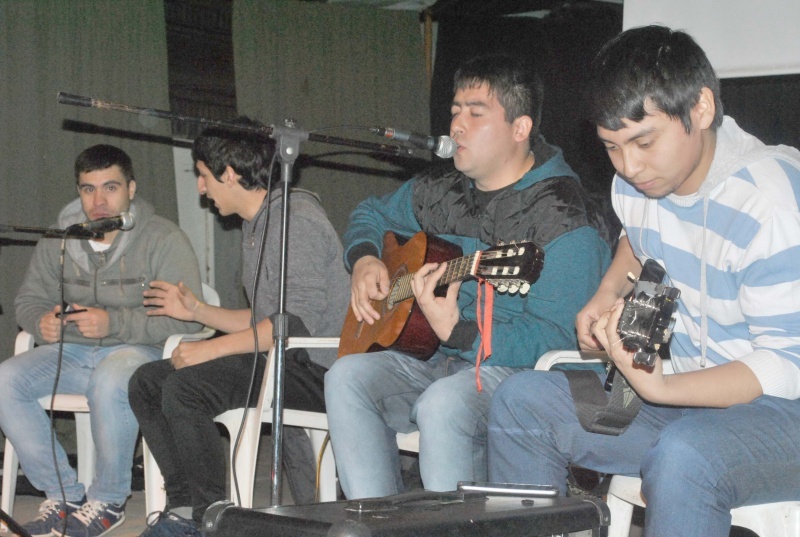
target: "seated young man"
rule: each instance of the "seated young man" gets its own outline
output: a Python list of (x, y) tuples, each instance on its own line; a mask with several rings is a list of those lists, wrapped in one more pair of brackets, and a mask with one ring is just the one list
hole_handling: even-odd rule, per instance
[[(67, 239), (64, 260), (63, 299), (74, 311), (62, 317), (61, 262), (61, 239), (45, 238), (38, 243), (15, 301), (17, 324), (33, 335), (38, 347), (0, 363), (0, 426), (19, 454), (20, 465), (33, 486), (47, 494), (37, 517), (23, 526), (33, 537), (64, 533), (68, 537), (98, 537), (124, 522), (126, 501), (131, 492), (131, 469), (138, 428), (127, 398), (128, 380), (139, 365), (161, 359), (164, 341), (174, 333), (199, 332), (201, 325), (181, 320), (149, 317), (141, 299), (141, 289), (153, 280), (183, 278), (187, 289), (201, 290), (198, 262), (187, 235), (175, 224), (155, 214), (152, 205), (135, 195), (137, 183), (129, 155), (115, 146), (101, 144), (86, 148), (75, 160), (75, 181), (79, 197), (64, 207), (58, 216), (58, 228), (130, 213), (134, 226), (128, 230), (116, 229), (95, 240)], [(91, 412), (92, 437), (97, 453), (96, 476), (86, 491), (61, 446), (57, 442), (54, 467), (50, 418), (37, 400), (52, 393), (55, 377), (59, 376), (58, 393), (86, 395)], [(59, 370), (59, 340), (65, 341)]]
[[(459, 480), (486, 480), (486, 417), (493, 392), (502, 379), (533, 365), (546, 350), (576, 347), (573, 317), (590, 296), (611, 258), (605, 222), (589, 201), (576, 175), (565, 161), (559, 148), (547, 144), (539, 132), (543, 89), (537, 76), (519, 59), (503, 55), (478, 57), (462, 66), (455, 76), (450, 133), (458, 146), (453, 166), (435, 168), (406, 182), (399, 190), (380, 199), (372, 197), (357, 206), (345, 235), (347, 264), (352, 270), (352, 308), (357, 320), (372, 324), (381, 317), (370, 301), (387, 297), (390, 276), (381, 256), (385, 231), (406, 237), (422, 231), (460, 246), (465, 256), (502, 242), (531, 240), (545, 251), (543, 269), (528, 293), (496, 293), (493, 307), (482, 299), (477, 282), (451, 283), (444, 297), (433, 294), (449, 263), (425, 263), (410, 282), (417, 305), (435, 333), (435, 354), (424, 361), (397, 350), (344, 356), (326, 374), (325, 392), (329, 426), (342, 488), (348, 498), (391, 495), (403, 491), (395, 433), (420, 431), (420, 472), (424, 488), (441, 491), (455, 489)], [(478, 304), (490, 310), (492, 319), (477, 315)]]
[[(223, 442), (212, 419), (226, 410), (244, 407), (254, 368), (254, 340), (250, 309), (234, 310), (205, 304), (181, 283), (156, 281), (144, 293), (146, 305), (153, 307), (148, 314), (196, 321), (226, 334), (200, 342), (182, 342), (170, 359), (139, 368), (131, 379), (129, 397), (143, 434), (164, 476), (169, 508), (144, 535), (152, 536), (199, 535), (198, 527), (209, 504), (226, 499), (226, 461)], [(242, 217), (243, 286), (251, 305), (254, 301), (259, 352), (267, 352), (273, 345), (273, 316), (278, 310), (281, 236), (282, 188), (269, 191), (269, 169), (275, 149), (273, 141), (264, 135), (227, 129), (208, 129), (194, 142), (192, 154), (196, 169), (198, 192), (213, 201), (222, 216), (236, 214)], [(315, 335), (338, 336), (349, 299), (347, 275), (343, 267), (341, 242), (314, 194), (300, 190), (290, 191), (289, 233), (286, 302), (289, 336)], [(334, 349), (295, 350), (286, 353), (285, 407), (325, 413), (322, 383), (326, 369), (336, 357)], [(288, 427), (284, 429), (284, 465), (297, 503), (313, 502), (313, 481), (304, 487), (298, 472), (315, 468), (315, 458), (303, 429)], [(256, 363), (256, 379), (250, 405), (256, 402), (266, 361), (262, 353)], [(263, 258), (259, 259), (263, 233), (267, 233)], [(244, 117), (238, 121), (244, 125), (259, 126)], [(253, 282), (258, 270), (257, 287), (253, 294)]]
[[(732, 507), (800, 499), (800, 270), (800, 152), (792, 148), (766, 146), (723, 114), (718, 80), (703, 50), (686, 34), (656, 25), (624, 31), (606, 45), (595, 60), (592, 110), (598, 133), (617, 172), (612, 185), (613, 204), (625, 228), (615, 258), (594, 296), (577, 316), (577, 330), (583, 349), (603, 349), (645, 403), (626, 430), (618, 436), (589, 433), (580, 426), (566, 376), (558, 372), (525, 372), (504, 382), (496, 392), (489, 419), (489, 459), (491, 480), (553, 484), (564, 490), (568, 463), (607, 473), (641, 476), (646, 507), (645, 536), (728, 537)], [(651, 368), (636, 365), (617, 332), (624, 297), (633, 287), (626, 274), (639, 275), (646, 260), (655, 260), (666, 272), (666, 283), (681, 291), (670, 351), (675, 374), (664, 376), (660, 357)]]

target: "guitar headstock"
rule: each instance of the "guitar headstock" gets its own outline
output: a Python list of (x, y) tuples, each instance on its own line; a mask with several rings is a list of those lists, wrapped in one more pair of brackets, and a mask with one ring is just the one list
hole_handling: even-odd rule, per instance
[(650, 367), (654, 364), (659, 347), (670, 339), (675, 320), (674, 313), (677, 307), (677, 301), (680, 295), (680, 290), (660, 284), (650, 282), (638, 281), (634, 290), (625, 302), (618, 325), (618, 332), (625, 347), (635, 351), (634, 362)]
[(519, 293), (523, 295), (529, 291), (531, 286), (539, 278), (543, 265), (544, 253), (535, 243), (528, 241), (524, 241), (494, 246), (482, 252), (474, 276), (482, 278), (492, 285), (500, 292)]

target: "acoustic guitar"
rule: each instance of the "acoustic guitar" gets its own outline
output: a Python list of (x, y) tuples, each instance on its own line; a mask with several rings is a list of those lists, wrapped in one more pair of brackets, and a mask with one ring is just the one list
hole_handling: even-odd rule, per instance
[(499, 245), (461, 257), (462, 251), (458, 246), (421, 231), (406, 240), (389, 232), (385, 235), (382, 260), (387, 267), (390, 277), (390, 291), (385, 299), (372, 301), (372, 305), (382, 317), (371, 325), (356, 320), (351, 306), (348, 310), (340, 340), (338, 356), (391, 349), (401, 351), (424, 361), (433, 355), (440, 342), (414, 299), (411, 283), (414, 273), (426, 263), (439, 263), (448, 262), (448, 266), (437, 287), (440, 295), (448, 284), (470, 278), (482, 278), (501, 292), (525, 294), (539, 277), (543, 264), (544, 252), (532, 242), (522, 242)]

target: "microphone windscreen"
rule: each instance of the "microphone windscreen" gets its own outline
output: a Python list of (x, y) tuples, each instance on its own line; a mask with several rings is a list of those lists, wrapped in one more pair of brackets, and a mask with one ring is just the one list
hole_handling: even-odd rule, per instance
[(447, 136), (440, 136), (438, 145), (435, 153), (438, 157), (443, 158), (450, 158), (454, 156), (457, 150), (457, 144), (451, 137)]

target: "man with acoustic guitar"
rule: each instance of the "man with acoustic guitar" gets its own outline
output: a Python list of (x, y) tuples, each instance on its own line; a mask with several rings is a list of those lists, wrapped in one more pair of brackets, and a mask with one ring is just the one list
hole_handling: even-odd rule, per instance
[[(786, 146), (766, 146), (723, 114), (719, 81), (705, 53), (688, 34), (656, 25), (628, 30), (607, 43), (595, 60), (591, 105), (593, 118), (616, 172), (611, 197), (624, 229), (613, 263), (594, 296), (576, 318), (581, 347), (604, 350), (644, 403), (619, 436), (585, 431), (576, 412), (576, 400), (564, 373), (529, 371), (505, 382), (496, 393), (490, 413), (490, 478), (555, 485), (563, 489), (569, 463), (608, 473), (642, 476), (646, 536), (728, 537), (733, 507), (800, 499), (800, 279), (798, 269), (800, 245), (800, 151)], [(621, 333), (625, 296), (633, 286), (627, 273), (637, 276), (655, 262), (680, 294), (670, 350), (673, 374), (664, 374), (663, 360), (656, 355), (651, 366), (637, 364)]]
[[(431, 490), (453, 490), (459, 480), (486, 480), (486, 418), (492, 394), (501, 380), (518, 371), (531, 367), (546, 350), (577, 347), (572, 319), (597, 285), (610, 260), (607, 224), (581, 187), (578, 177), (565, 162), (559, 149), (546, 143), (540, 134), (542, 86), (536, 75), (519, 59), (494, 54), (476, 58), (464, 64), (455, 75), (450, 134), (458, 146), (453, 163), (426, 171), (384, 198), (369, 198), (356, 207), (345, 235), (345, 263), (352, 273), (350, 321), (346, 321), (339, 353), (344, 354), (325, 375), (325, 391), (328, 420), (342, 488), (348, 498), (384, 496), (404, 491), (395, 434), (420, 430), (420, 470), (424, 487)], [(410, 313), (421, 315), (434, 335), (433, 348), (426, 352), (415, 349), (410, 353), (377, 335), (376, 341), (351, 355), (346, 344), (388, 319), (395, 319), (404, 290), (414, 298)], [(469, 256), (449, 263), (441, 256), (424, 257), (427, 251), (439, 252), (440, 238), (456, 247), (456, 255)], [(387, 252), (420, 244), (420, 257), (387, 263)], [(531, 281), (515, 277), (531, 268), (513, 265), (519, 253), (534, 253)], [(483, 269), (483, 264), (507, 259), (513, 266)], [(489, 283), (482, 284), (466, 276), (479, 276)], [(514, 275), (506, 287), (500, 277)], [(504, 242), (507, 248), (486, 249)], [(463, 265), (470, 268), (454, 278)], [(423, 231), (403, 246), (403, 241)]]

